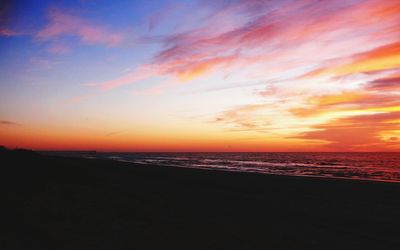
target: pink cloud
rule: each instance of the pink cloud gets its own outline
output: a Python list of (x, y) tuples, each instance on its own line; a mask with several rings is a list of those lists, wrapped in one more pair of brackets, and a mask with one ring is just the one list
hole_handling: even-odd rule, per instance
[[(99, 86), (103, 90), (110, 90), (121, 86), (138, 82), (149, 78), (167, 75), (172, 76), (176, 82), (185, 82), (193, 79), (212, 70), (217, 66), (226, 66), (235, 61), (236, 55), (232, 55), (228, 56), (224, 56), (200, 60), (200, 61), (189, 58), (181, 61), (179, 59), (168, 64), (152, 64), (142, 65), (132, 72), (112, 80), (98, 83), (85, 84), (89, 86)], [(166, 88), (163, 85), (158, 87), (153, 87), (148, 91), (158, 93)]]
[[(165, 63), (182, 58), (216, 55), (237, 49), (255, 51), (265, 55), (281, 51), (281, 55), (293, 48), (297, 48), (303, 44), (307, 44), (317, 38), (323, 38), (332, 40), (332, 33), (336, 39), (345, 34), (351, 37), (355, 33), (351, 30), (364, 30), (366, 25), (370, 25), (373, 31), (373, 25), (377, 23), (386, 30), (393, 29), (393, 19), (399, 13), (395, 4), (388, 2), (367, 1), (360, 5), (337, 1), (327, 4), (316, 1), (310, 1), (276, 4), (280, 7), (275, 9), (269, 8), (271, 4), (251, 1), (244, 1), (237, 4), (217, 11), (208, 22), (202, 27), (168, 37), (166, 41), (168, 47), (155, 57), (155, 63)], [(244, 16), (249, 16), (249, 11), (255, 18), (242, 22), (232, 21)], [(216, 25), (222, 16), (224, 20), (233, 20), (222, 26)], [(368, 20), (372, 19), (381, 21), (375, 23)], [(381, 28), (378, 33), (374, 31), (374, 35), (383, 32)], [(396, 34), (391, 34), (393, 38)]]
[[(385, 35), (387, 40), (370, 41), (367, 46), (356, 46), (363, 41), (368, 41), (373, 37), (393, 29), (394, 18), (398, 15), (398, 10), (392, 2), (371, 0), (358, 3), (338, 1), (333, 1), (328, 4), (318, 1), (306, 1), (286, 2), (242, 1), (231, 4), (212, 4), (210, 15), (193, 28), (189, 24), (180, 32), (165, 36), (163, 42), (164, 48), (156, 54), (150, 62), (145, 62), (144, 66), (153, 69), (144, 73), (141, 67), (136, 71), (107, 82), (98, 84), (103, 89), (110, 89), (152, 77), (168, 76), (184, 82), (199, 78), (207, 74), (223, 70), (226, 76), (239, 68), (257, 66), (256, 70), (249, 72), (249, 76), (264, 77), (267, 81), (270, 73), (278, 72), (282, 75), (286, 72), (308, 66), (317, 62), (322, 65), (329, 64), (333, 59), (346, 60), (351, 56), (393, 42), (397, 34), (392, 33)], [(323, 48), (325, 53), (315, 53)], [(153, 26), (159, 21), (155, 18)], [(164, 14), (157, 16), (162, 19)], [(187, 22), (182, 21), (182, 26)]]
[(73, 15), (57, 9), (54, 9), (49, 12), (49, 23), (43, 29), (36, 33), (36, 38), (42, 40), (51, 40), (63, 36), (74, 36), (79, 37), (81, 41), (87, 44), (100, 44), (108, 46), (116, 46), (122, 43), (124, 38), (122, 34), (111, 31), (110, 28), (104, 26), (90, 21), (86, 19)]
[(148, 27), (149, 31), (151, 31), (156, 28), (159, 24), (165, 22), (173, 13), (179, 9), (180, 9), (181, 6), (174, 4), (155, 12), (155, 13), (148, 18)]
[(19, 32), (17, 32), (7, 28), (0, 28), (0, 36), (6, 36), (8, 37), (21, 35), (21, 33)]
[(366, 88), (370, 90), (385, 91), (395, 91), (400, 90), (400, 76), (396, 76), (398, 77), (390, 77), (377, 79), (367, 84)]
[(89, 85), (95, 86), (99, 85), (102, 90), (110, 90), (124, 85), (131, 84), (158, 74), (157, 69), (151, 66), (145, 65), (138, 68), (131, 73), (118, 78), (100, 83), (90, 84)]

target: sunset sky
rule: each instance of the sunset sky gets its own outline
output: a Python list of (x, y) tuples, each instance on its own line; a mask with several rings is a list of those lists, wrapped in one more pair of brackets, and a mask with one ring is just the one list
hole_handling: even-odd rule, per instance
[(111, 1), (2, 1), (0, 13), (0, 145), (46, 150), (157, 151), (400, 151), (400, 0), (334, 0), (330, 1), (308, 0), (280, 0), (274, 1), (240, 0), (157, 1), (153, 0)]

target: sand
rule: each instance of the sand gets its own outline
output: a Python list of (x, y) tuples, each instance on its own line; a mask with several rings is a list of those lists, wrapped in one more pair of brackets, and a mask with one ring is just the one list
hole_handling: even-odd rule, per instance
[(132, 164), (112, 161), (45, 156), (30, 152), (19, 152), (1, 151), (1, 160), (2, 220), (1, 249), (199, 249), (400, 249), (400, 184), (365, 181), (265, 175)]

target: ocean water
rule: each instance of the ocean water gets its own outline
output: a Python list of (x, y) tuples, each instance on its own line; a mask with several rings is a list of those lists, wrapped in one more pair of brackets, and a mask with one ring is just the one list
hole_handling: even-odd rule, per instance
[(162, 166), (169, 166), (204, 169), (214, 169), (228, 171), (253, 172), (266, 174), (319, 177), (337, 178), (358, 179), (393, 182), (400, 182), (400, 153), (312, 153), (115, 153), (75, 152), (74, 156), (89, 158), (108, 159), (119, 161)]

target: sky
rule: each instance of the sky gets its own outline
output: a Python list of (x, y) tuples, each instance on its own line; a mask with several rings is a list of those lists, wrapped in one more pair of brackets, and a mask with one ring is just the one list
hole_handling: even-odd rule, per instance
[(298, 0), (260, 1), (256, 0), (118, 1), (44, 1), (1, 1), (0, 9), (0, 145), (41, 150), (155, 151), (400, 151), (400, 0)]

